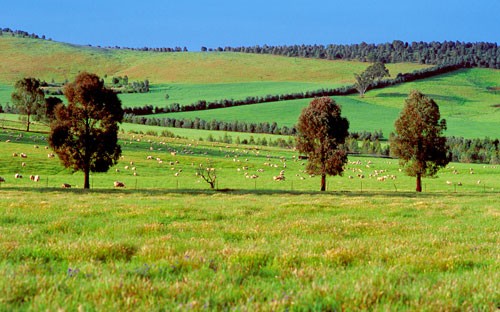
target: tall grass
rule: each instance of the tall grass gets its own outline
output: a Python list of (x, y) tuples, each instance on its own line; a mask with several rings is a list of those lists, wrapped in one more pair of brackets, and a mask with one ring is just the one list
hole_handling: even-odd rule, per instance
[(375, 194), (244, 192), (225, 193), (174, 191), (127, 191), (111, 190), (90, 192), (28, 189), (20, 190), (3, 189), (0, 201), (1, 246), (0, 251), (0, 306), (4, 309), (51, 310), (55, 309), (128, 310), (223, 310), (227, 309), (274, 310), (294, 309), (301, 310), (378, 310), (397, 309), (420, 310), (494, 310), (498, 304), (499, 255), (496, 195), (455, 195)]

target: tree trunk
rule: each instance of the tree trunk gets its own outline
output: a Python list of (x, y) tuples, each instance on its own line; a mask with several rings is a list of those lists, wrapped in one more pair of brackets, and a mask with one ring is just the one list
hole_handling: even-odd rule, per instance
[(416, 183), (416, 192), (422, 192), (421, 178), (421, 174), (419, 173), (417, 173), (416, 178), (417, 176)]
[(326, 174), (322, 174), (321, 177), (321, 191), (325, 191), (326, 189)]
[(89, 170), (90, 172), (89, 168), (85, 168), (84, 171), (84, 189), (88, 189), (90, 188), (89, 177)]
[(27, 130), (25, 131), (29, 132), (30, 124), (30, 114), (27, 114)]

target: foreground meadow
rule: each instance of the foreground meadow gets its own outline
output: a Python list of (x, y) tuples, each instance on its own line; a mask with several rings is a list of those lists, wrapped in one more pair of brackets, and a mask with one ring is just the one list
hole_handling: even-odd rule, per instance
[(335, 193), (252, 191), (219, 192), (188, 190), (175, 191), (93, 190), (28, 189), (2, 188), (0, 201), (0, 310), (136, 310), (141, 311), (166, 310), (366, 310), (406, 309), (411, 310), (495, 310), (500, 303), (498, 282), (500, 278), (499, 255), (499, 211), (497, 194), (433, 194)]
[[(109, 173), (92, 175), (92, 190), (81, 190), (82, 176), (64, 169), (56, 158), (49, 158), (44, 135), (4, 130), (0, 132), (0, 174), (6, 181), (0, 187), (0, 310), (85, 310), (169, 311), (174, 310), (377, 310), (397, 309), (419, 311), (452, 310), (495, 310), (500, 304), (498, 281), (500, 277), (499, 210), (500, 168), (492, 165), (451, 164), (440, 172), (437, 178), (424, 180), (424, 194), (413, 194), (415, 180), (400, 173), (396, 160), (365, 157), (350, 157), (344, 176), (327, 179), (328, 193), (318, 193), (319, 178), (304, 174), (304, 164), (294, 151), (261, 146), (228, 144), (121, 132), (123, 158)], [(194, 174), (199, 164), (214, 166), (218, 175), (217, 190), (212, 190)], [(125, 182), (126, 189), (112, 189), (114, 180)], [(283, 169), (287, 178), (284, 182), (272, 181)], [(28, 175), (41, 175), (40, 182), (29, 181)], [(74, 188), (61, 190), (60, 183), (70, 183)], [(14, 172), (24, 174), (24, 179), (13, 179)], [(26, 152), (27, 159), (13, 155)], [(379, 182), (380, 175), (389, 177)]]

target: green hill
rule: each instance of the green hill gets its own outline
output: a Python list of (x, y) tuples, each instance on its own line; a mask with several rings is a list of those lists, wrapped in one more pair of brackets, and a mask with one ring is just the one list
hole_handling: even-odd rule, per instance
[[(88, 47), (37, 39), (21, 38), (4, 35), (0, 37), (0, 105), (9, 102), (14, 82), (23, 77), (32, 76), (49, 81), (71, 80), (80, 70), (94, 72), (108, 80), (115, 76), (128, 76), (130, 81), (148, 79), (151, 84), (151, 92), (144, 94), (120, 94), (124, 107), (151, 105), (162, 107), (173, 103), (190, 104), (199, 100), (238, 99), (254, 96), (300, 92), (322, 88), (332, 88), (353, 83), (353, 74), (363, 71), (369, 64), (360, 62), (336, 61), (226, 52), (191, 52), (169, 53), (148, 52)], [(441, 108), (442, 116), (448, 120), (449, 127), (447, 135), (470, 137), (499, 137), (500, 114), (498, 88), (500, 84), (500, 71), (487, 69), (467, 69), (420, 81), (368, 92), (364, 99), (357, 96), (337, 97), (351, 123), (351, 130), (356, 131), (382, 129), (386, 135), (392, 131), (394, 122), (410, 90), (418, 89), (435, 99)], [(309, 100), (297, 100), (223, 109), (162, 115), (164, 117), (214, 119), (226, 121), (243, 120), (250, 122), (276, 121), (279, 125), (294, 126), (302, 108), (308, 104)], [(399, 72), (410, 72), (427, 66), (411, 63), (387, 64), (393, 77)]]
[[(500, 121), (500, 93), (494, 87), (500, 84), (500, 71), (489, 69), (465, 69), (451, 73), (423, 80), (368, 92), (363, 99), (356, 95), (351, 96), (335, 97), (336, 101), (342, 105), (344, 113), (350, 121), (352, 131), (373, 130), (382, 129), (387, 136), (393, 129), (394, 121), (398, 116), (404, 104), (405, 99), (411, 90), (418, 89), (434, 99), (440, 107), (442, 116), (448, 120), (448, 130), (446, 134), (450, 136), (477, 137), (500, 137), (500, 131), (498, 127)], [(275, 121), (280, 125), (293, 126), (296, 122), (301, 111), (311, 100), (295, 100), (273, 103), (261, 104), (195, 112), (186, 112), (155, 115), (156, 117), (185, 118), (193, 119), (197, 117), (207, 120), (215, 119), (225, 121), (244, 120), (248, 122), (256, 122)]]

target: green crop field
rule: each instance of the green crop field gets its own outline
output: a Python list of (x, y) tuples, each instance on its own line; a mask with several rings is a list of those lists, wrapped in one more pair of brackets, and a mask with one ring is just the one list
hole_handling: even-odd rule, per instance
[[(303, 172), (304, 166), (294, 151), (244, 145), (232, 145), (122, 133), (123, 158), (109, 173), (91, 175), (91, 191), (80, 190), (84, 177), (64, 169), (56, 158), (48, 158), (44, 136), (0, 129), (0, 174), (7, 182), (0, 184), (0, 309), (5, 310), (159, 310), (216, 310), (233, 309), (266, 310), (305, 309), (328, 310), (376, 310), (397, 309), (420, 310), (494, 310), (499, 304), (499, 212), (500, 168), (492, 165), (451, 164), (434, 179), (424, 179), (424, 194), (412, 193), (415, 181), (399, 172), (396, 160), (351, 156), (344, 176), (327, 178), (328, 192), (319, 193), (319, 177), (311, 177)], [(214, 191), (194, 174), (200, 163), (216, 168), (219, 191)], [(278, 183), (272, 179), (283, 169), (287, 180)], [(112, 189), (114, 180), (125, 182), (126, 189)], [(60, 183), (70, 183), (74, 188), (61, 190)], [(30, 181), (28, 175), (41, 176), (41, 182)], [(13, 153), (26, 153), (27, 158), (14, 157)], [(23, 173), (24, 179), (14, 179), (14, 173)], [(141, 131), (152, 129), (143, 125)]]

